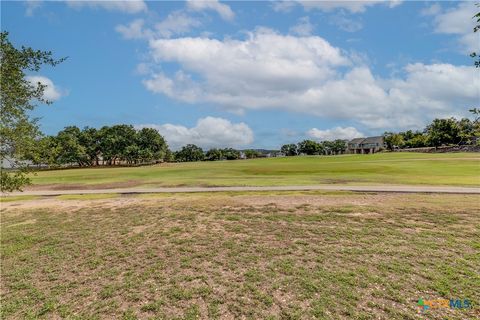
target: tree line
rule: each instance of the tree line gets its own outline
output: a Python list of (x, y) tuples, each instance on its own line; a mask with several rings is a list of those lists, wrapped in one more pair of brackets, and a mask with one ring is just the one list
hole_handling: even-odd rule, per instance
[(467, 118), (459, 120), (454, 118), (440, 119), (434, 119), (423, 131), (414, 131), (410, 130), (396, 133), (390, 132), (385, 132), (384, 137), (387, 149), (392, 150), (400, 148), (438, 147), (444, 145), (471, 145), (480, 143), (480, 131), (479, 110), (474, 108), (470, 110), (476, 117), (473, 121)]
[[(33, 147), (26, 149), (22, 159), (29, 160), (36, 165), (46, 165), (50, 167), (56, 167), (72, 165), (82, 167), (106, 165), (106, 166), (151, 164), (161, 162), (180, 162), (234, 160), (242, 158), (250, 159), (260, 157), (261, 153), (255, 150), (240, 151), (232, 148), (212, 148), (207, 151), (193, 144), (188, 144), (175, 152), (171, 152), (165, 139), (157, 130), (150, 128), (144, 128), (137, 130), (131, 125), (121, 125), (105, 126), (99, 129), (86, 127), (82, 130), (75, 126), (67, 126), (55, 136), (45, 136), (36, 140)], [(384, 137), (387, 149), (392, 150), (399, 148), (437, 147), (443, 145), (469, 145), (477, 143), (480, 132), (480, 124), (478, 118), (472, 121), (467, 118), (457, 120), (453, 118), (445, 119), (434, 119), (423, 131), (385, 132)], [(280, 153), (286, 156), (343, 154), (347, 148), (347, 140), (338, 139), (331, 141), (324, 141), (304, 140), (296, 144), (286, 144), (281, 147)]]
[(286, 144), (281, 147), (281, 153), (286, 156), (294, 156), (302, 154), (309, 155), (322, 155), (337, 154), (341, 154), (345, 152), (347, 148), (347, 141), (345, 140), (338, 139), (333, 141), (326, 141), (318, 142), (311, 140), (304, 140), (296, 144)]
[(259, 151), (251, 149), (242, 151), (231, 148), (212, 148), (205, 152), (203, 149), (193, 144), (188, 144), (180, 149), (180, 150), (173, 153), (173, 160), (177, 162), (202, 161), (236, 160), (242, 158), (251, 159), (261, 157), (262, 155)]
[(163, 162), (180, 162), (203, 161), (234, 160), (243, 157), (249, 159), (260, 157), (261, 153), (255, 150), (247, 150), (241, 151), (231, 148), (212, 148), (205, 152), (202, 148), (192, 144), (187, 144), (177, 151), (172, 152), (163, 136), (156, 129), (144, 128), (137, 130), (131, 125), (121, 124), (123, 125), (104, 126), (99, 129), (88, 127), (81, 129), (76, 126), (70, 126), (66, 127), (55, 135), (45, 136), (35, 139), (34, 146), (25, 151), (21, 156), (21, 160), (28, 160), (38, 166), (42, 165), (54, 168), (64, 166), (77, 166), (81, 167), (98, 166), (133, 165), (149, 164)]
[(100, 129), (86, 127), (82, 130), (75, 126), (67, 126), (55, 136), (46, 136), (36, 140), (36, 147), (25, 154), (24, 159), (29, 160), (36, 164), (47, 165), (51, 167), (69, 165), (76, 165), (82, 167), (92, 166), (125, 164), (129, 165), (149, 163), (164, 161), (169, 157), (171, 153), (165, 140), (155, 129), (147, 128), (136, 130), (130, 125), (115, 125), (111, 126), (105, 126)]

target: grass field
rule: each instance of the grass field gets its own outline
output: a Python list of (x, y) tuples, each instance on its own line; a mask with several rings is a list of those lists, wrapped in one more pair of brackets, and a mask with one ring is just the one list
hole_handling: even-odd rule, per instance
[(303, 185), (340, 183), (345, 184), (408, 184), (476, 186), (480, 185), (480, 155), (476, 153), (432, 154), (397, 153), (384, 153), (386, 154), (360, 155), (294, 157), (212, 162), (178, 163), (144, 167), (126, 168), (101, 168), (42, 171), (33, 177), (34, 188), (100, 188), (150, 186), (241, 186)]
[[(87, 197), (35, 199), (2, 203), (1, 220), (2, 263), (1, 302), (1, 319), (58, 319), (313, 319), (473, 319), (480, 315), (480, 215), (477, 196), (444, 195), (368, 194), (337, 192), (290, 192), (282, 193), (192, 195), (150, 195), (95, 199)], [(472, 309), (460, 310), (448, 309), (428, 310), (423, 316), (416, 305), (419, 299), (469, 299), (475, 304)]]

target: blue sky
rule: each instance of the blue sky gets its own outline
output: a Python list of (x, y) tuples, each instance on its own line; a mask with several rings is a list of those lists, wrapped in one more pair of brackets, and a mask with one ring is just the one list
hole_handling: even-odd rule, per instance
[(53, 51), (57, 57), (69, 56), (65, 62), (54, 68), (46, 68), (31, 76), (32, 82), (40, 81), (49, 85), (46, 93), (55, 103), (48, 106), (38, 106), (33, 115), (41, 117), (42, 131), (52, 135), (68, 125), (97, 127), (121, 123), (158, 128), (173, 148), (192, 142), (206, 148), (219, 146), (277, 148), (282, 144), (308, 138), (319, 140), (380, 134), (387, 130), (419, 129), (435, 117), (468, 116), (468, 111), (480, 98), (480, 73), (473, 68), (469, 52), (477, 50), (480, 42), (479, 35), (472, 32), (474, 22), (471, 18), (477, 10), (472, 2), (355, 1), (351, 2), (335, 1), (227, 2), (209, 1), (177, 2), (59, 1), (1, 2), (2, 30), (8, 30), (13, 44)]

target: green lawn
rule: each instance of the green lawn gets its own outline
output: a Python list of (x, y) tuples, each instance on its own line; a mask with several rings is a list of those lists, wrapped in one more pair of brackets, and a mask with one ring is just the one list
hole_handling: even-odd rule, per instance
[(126, 168), (101, 168), (42, 171), (33, 177), (33, 184), (38, 185), (69, 185), (73, 187), (91, 186), (102, 187), (167, 186), (238, 186), (305, 185), (338, 183), (347, 184), (410, 184), (476, 186), (480, 185), (480, 155), (475, 153), (434, 154), (408, 153), (386, 153), (369, 155), (317, 156), (278, 158), (230, 161), (185, 163), (178, 163), (153, 166)]
[[(390, 319), (473, 319), (478, 317), (480, 297), (480, 241), (480, 221), (477, 195), (433, 195), (321, 193), (308, 192), (291, 195), (287, 193), (255, 194), (235, 196), (186, 194), (167, 197), (125, 197), (85, 201), (50, 199), (4, 203), (1, 213), (1, 295), (0, 318), (5, 319)], [(426, 300), (443, 299), (469, 299), (474, 307), (463, 310), (446, 308), (420, 313), (417, 302), (421, 298)]]

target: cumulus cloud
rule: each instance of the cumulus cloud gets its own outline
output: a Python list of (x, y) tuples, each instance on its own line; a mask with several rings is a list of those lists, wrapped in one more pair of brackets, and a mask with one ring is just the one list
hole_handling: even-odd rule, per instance
[(146, 124), (136, 125), (136, 128), (140, 128), (149, 127), (158, 130), (165, 138), (172, 149), (177, 150), (187, 144), (192, 143), (206, 149), (216, 147), (228, 147), (239, 148), (250, 144), (254, 141), (254, 136), (253, 132), (248, 125), (242, 122), (238, 123), (233, 123), (226, 119), (208, 116), (204, 118), (199, 119), (195, 127), (189, 128), (181, 125), (167, 124), (158, 125), (156, 124)]
[(330, 129), (322, 130), (315, 128), (310, 129), (307, 133), (307, 136), (317, 139), (321, 141), (332, 141), (337, 139), (341, 139), (343, 140), (348, 139), (348, 140), (364, 136), (364, 134), (360, 132), (354, 127), (337, 127)]
[(147, 11), (147, 7), (146, 3), (142, 0), (109, 0), (97, 1), (87, 0), (77, 1), (67, 0), (66, 2), (68, 6), (75, 8), (91, 7), (92, 8), (101, 8), (112, 11), (120, 11), (126, 13), (132, 14)]
[(459, 36), (458, 45), (459, 43), (459, 51), (469, 53), (480, 50), (480, 33), (473, 33), (473, 29), (475, 25), (475, 19), (472, 18), (476, 14), (477, 10), (474, 2), (461, 2), (456, 7), (445, 10), (439, 5), (435, 4), (423, 10), (421, 14), (433, 16), (434, 32), (442, 34), (450, 34)]
[(26, 78), (30, 83), (36, 87), (40, 83), (45, 86), (44, 91), (44, 96), (43, 94), (44, 99), (48, 100), (49, 101), (54, 101), (59, 100), (61, 96), (65, 95), (58, 87), (54, 85), (53, 81), (46, 77), (42, 76), (27, 76)]
[[(259, 29), (252, 33), (244, 40), (229, 39), (221, 40), (205, 38), (193, 38), (159, 39), (150, 41), (150, 45), (152, 56), (155, 62), (176, 62), (180, 64), (185, 72), (193, 72), (202, 77), (205, 88), (213, 96), (227, 100), (238, 97), (238, 91), (251, 94), (255, 97), (262, 96), (266, 98), (272, 93), (284, 90), (291, 91), (328, 78), (332, 75), (332, 67), (346, 65), (350, 62), (341, 52), (341, 50), (332, 46), (322, 38), (313, 36), (305, 37), (284, 36), (267, 29)], [(183, 75), (181, 79), (186, 80)]]
[(228, 5), (221, 3), (217, 0), (188, 0), (187, 5), (190, 10), (196, 11), (211, 10), (215, 11), (225, 20), (234, 20), (235, 15), (232, 9)]
[(156, 37), (169, 38), (175, 35), (181, 35), (190, 32), (193, 28), (201, 25), (201, 21), (188, 15), (182, 11), (174, 11), (168, 15), (165, 19), (155, 24), (150, 28), (145, 26), (145, 21), (142, 19), (137, 19), (126, 25), (117, 25), (115, 29), (118, 32), (126, 39), (152, 39)]
[(306, 10), (312, 10), (316, 9), (328, 12), (338, 9), (343, 9), (348, 11), (352, 13), (361, 13), (365, 12), (368, 7), (380, 4), (385, 5), (391, 8), (398, 6), (402, 1), (397, 0), (389, 1), (382, 0), (378, 0), (350, 1), (342, 1), (338, 0), (330, 1), (322, 1), (300, 0), (290, 1), (292, 0), (287, 0), (285, 1), (275, 1), (272, 7), (276, 11), (281, 11), (285, 12), (290, 10), (297, 4), (302, 6)]
[(126, 25), (116, 25), (115, 30), (121, 34), (126, 39), (134, 39), (149, 38), (153, 36), (153, 32), (152, 31), (148, 29), (144, 29), (144, 20), (142, 19), (137, 19)]
[(292, 10), (292, 8), (296, 6), (298, 4), (294, 1), (282, 0), (284, 1), (272, 1), (272, 7), (274, 11), (279, 12), (288, 12)]
[(307, 16), (306, 16), (299, 19), (297, 24), (294, 26), (290, 28), (290, 32), (301, 36), (307, 36), (311, 34), (314, 28), (313, 24), (310, 21), (309, 17)]
[(155, 28), (158, 34), (163, 37), (169, 37), (173, 35), (179, 34), (183, 34), (189, 32), (193, 27), (197, 27), (201, 25), (200, 21), (194, 18), (187, 15), (183, 12), (179, 11), (176, 11), (171, 13), (162, 21), (156, 24)]
[(473, 105), (479, 98), (480, 80), (473, 67), (447, 64), (412, 64), (405, 66), (399, 76), (385, 79), (374, 75), (366, 65), (353, 63), (354, 58), (322, 38), (315, 36), (298, 37), (290, 35), (282, 35), (267, 29), (257, 29), (242, 40), (229, 39), (221, 40), (197, 37), (188, 37), (172, 39), (156, 39), (149, 42), (153, 64), (176, 63), (178, 69), (172, 73), (153, 72), (153, 76), (144, 80), (145, 87), (152, 92), (163, 94), (171, 98), (191, 103), (205, 102), (214, 104), (226, 110), (238, 113), (248, 110), (279, 109), (334, 119), (351, 119), (372, 129), (389, 128), (421, 127), (432, 117), (465, 112), (466, 106)]

